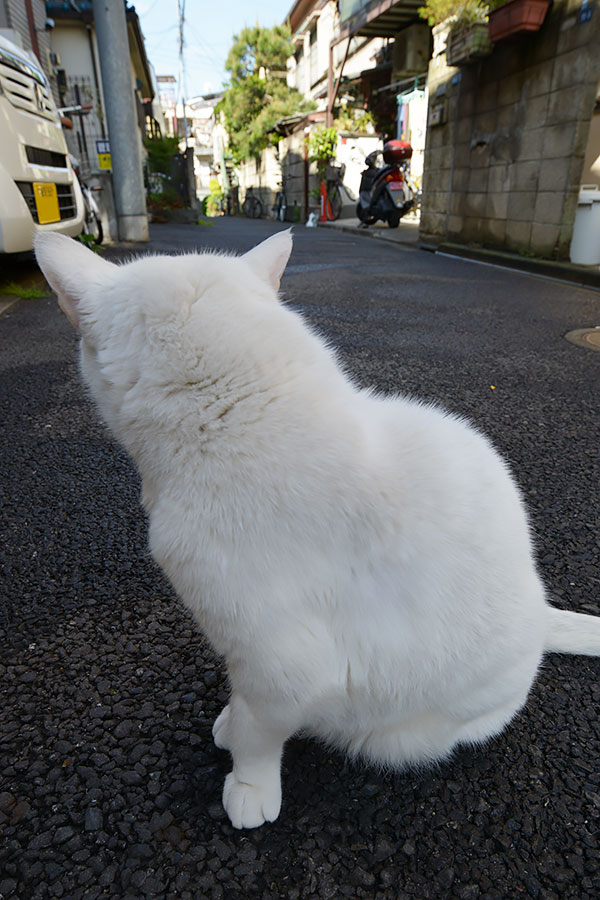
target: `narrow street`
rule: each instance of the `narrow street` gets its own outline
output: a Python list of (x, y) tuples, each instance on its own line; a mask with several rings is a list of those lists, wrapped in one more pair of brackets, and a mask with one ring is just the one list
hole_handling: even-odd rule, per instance
[[(76, 335), (51, 297), (15, 302), (0, 318), (0, 380), (3, 439), (1, 460), (0, 721), (0, 898), (90, 900), (99, 897), (246, 900), (250, 898), (424, 900), (533, 897), (542, 900), (596, 900), (600, 894), (600, 662), (596, 659), (549, 656), (524, 710), (501, 737), (483, 747), (462, 749), (450, 762), (430, 770), (387, 774), (352, 765), (312, 741), (292, 740), (286, 750), (283, 769), (284, 802), (279, 820), (256, 831), (235, 832), (221, 807), (221, 790), (230, 760), (211, 743), (211, 726), (228, 697), (223, 671), (149, 557), (137, 477), (128, 459), (101, 427), (78, 379)], [(282, 284), (283, 298), (329, 339), (357, 384), (432, 400), (472, 420), (508, 459), (529, 505), (540, 567), (555, 604), (600, 615), (599, 541), (600, 475), (598, 468), (600, 353), (569, 343), (563, 335), (576, 328), (600, 326), (600, 292), (435, 255), (412, 246), (300, 226), (294, 228), (294, 250)], [(130, 258), (133, 252), (188, 252), (207, 247), (242, 253), (282, 226), (272, 222), (222, 217), (205, 226), (152, 225), (150, 246), (107, 249), (108, 259)]]

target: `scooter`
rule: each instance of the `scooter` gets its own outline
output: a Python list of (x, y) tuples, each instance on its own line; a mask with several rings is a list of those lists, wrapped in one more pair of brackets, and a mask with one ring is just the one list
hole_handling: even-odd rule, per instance
[[(402, 170), (412, 155), (412, 148), (409, 142), (396, 140), (385, 143), (383, 151), (377, 150), (368, 155), (365, 160), (367, 167), (362, 174), (356, 213), (363, 226), (367, 227), (380, 219), (386, 222), (390, 228), (397, 228), (401, 218), (415, 205)], [(378, 166), (378, 157), (383, 152), (384, 167)]]

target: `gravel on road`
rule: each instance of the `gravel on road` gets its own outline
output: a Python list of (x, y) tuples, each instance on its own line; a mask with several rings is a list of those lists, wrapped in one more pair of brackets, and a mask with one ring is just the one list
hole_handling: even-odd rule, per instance
[[(235, 832), (221, 807), (221, 790), (230, 760), (211, 743), (211, 724), (228, 698), (223, 669), (149, 556), (137, 476), (126, 456), (101, 427), (78, 379), (75, 334), (51, 298), (17, 303), (0, 318), (0, 383), (2, 415), (0, 581), (0, 897), (4, 900), (94, 900), (100, 898), (359, 900), (514, 898), (596, 900), (600, 895), (600, 661), (548, 656), (525, 709), (501, 737), (480, 748), (464, 748), (449, 762), (432, 769), (388, 774), (353, 765), (313, 741), (291, 741), (283, 765), (284, 804), (279, 820), (256, 831)], [(541, 569), (556, 604), (600, 614), (598, 559), (598, 399), (600, 355), (565, 342), (564, 332), (600, 322), (600, 293), (551, 283), (322, 230), (297, 229), (296, 246), (283, 286), (285, 298), (333, 342), (357, 382), (438, 401), (475, 421), (509, 459), (530, 507)], [(279, 227), (274, 223), (222, 219), (212, 228), (162, 226), (152, 229), (153, 250), (189, 250), (200, 244), (245, 250)], [(116, 248), (107, 254), (115, 259), (139, 251)]]

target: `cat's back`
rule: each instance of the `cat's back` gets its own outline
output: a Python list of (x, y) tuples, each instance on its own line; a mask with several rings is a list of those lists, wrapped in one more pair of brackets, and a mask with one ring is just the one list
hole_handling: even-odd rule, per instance
[(481, 539), (483, 528), (491, 540), (505, 540), (512, 529), (516, 541), (521, 540), (529, 553), (529, 536), (526, 515), (517, 484), (508, 466), (489, 439), (466, 420), (435, 405), (403, 397), (375, 398), (370, 401), (370, 440), (373, 458), (372, 478), (391, 513), (410, 523), (414, 535), (421, 534), (423, 541), (442, 535), (445, 541), (455, 535), (456, 540)]

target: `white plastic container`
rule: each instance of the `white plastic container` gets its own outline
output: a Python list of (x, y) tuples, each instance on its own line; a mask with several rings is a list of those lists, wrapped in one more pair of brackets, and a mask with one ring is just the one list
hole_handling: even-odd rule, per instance
[(580, 189), (578, 204), (574, 225), (572, 239), (570, 247), (570, 259), (572, 263), (583, 265), (600, 265), (600, 187), (596, 185), (582, 185)]

